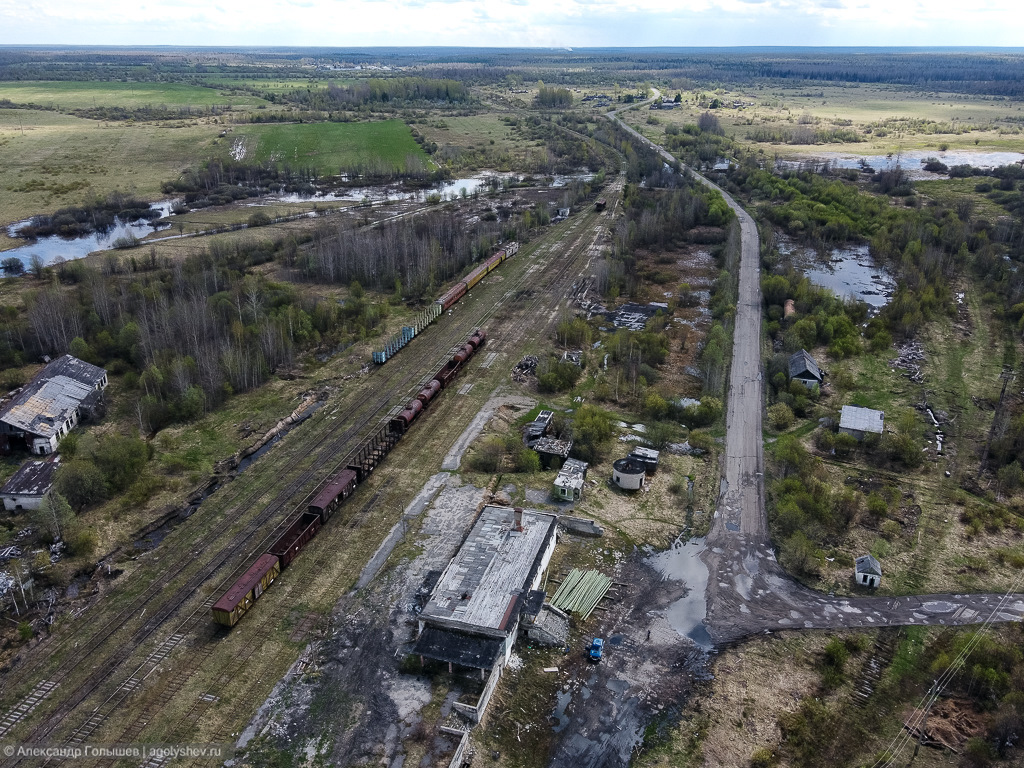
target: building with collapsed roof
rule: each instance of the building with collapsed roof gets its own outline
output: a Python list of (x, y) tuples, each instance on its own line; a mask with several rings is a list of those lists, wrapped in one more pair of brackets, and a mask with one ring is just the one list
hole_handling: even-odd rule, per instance
[(108, 383), (106, 370), (67, 355), (49, 363), (9, 402), (0, 409), (0, 432), (11, 439), (21, 439), (32, 454), (45, 455), (56, 451), (57, 443), (75, 427), (81, 419), (101, 416), (103, 412), (103, 391)]
[(553, 495), (558, 499), (566, 501), (577, 501), (581, 499), (589, 463), (568, 457), (553, 482)]
[(34, 510), (39, 508), (52, 487), (59, 457), (52, 457), (48, 460), (28, 461), (0, 488), (0, 496), (3, 500), (4, 508), (9, 511)]
[(538, 453), (542, 466), (546, 469), (556, 468), (561, 466), (569, 456), (573, 444), (572, 440), (557, 439), (552, 437), (543, 437), (533, 442), (532, 449)]
[(455, 666), (479, 671), (483, 679), (488, 671), (491, 675), (477, 708), (481, 713), (502, 669), (509, 658), (523, 617), (538, 614), (545, 595), (539, 589), (556, 543), (557, 516), (533, 510), (486, 505), (458, 552), (441, 575), (419, 617), (419, 633), (412, 654), (447, 663), (452, 670)]

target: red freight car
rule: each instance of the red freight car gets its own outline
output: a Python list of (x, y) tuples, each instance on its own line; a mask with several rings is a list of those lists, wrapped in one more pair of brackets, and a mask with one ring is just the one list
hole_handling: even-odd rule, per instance
[(287, 568), (309, 541), (313, 538), (320, 528), (321, 520), (319, 515), (309, 512), (304, 512), (268, 550), (269, 554), (277, 556), (280, 560), (281, 569)]
[(314, 499), (308, 507), (309, 512), (320, 516), (322, 524), (326, 523), (344, 500), (348, 498), (355, 489), (357, 482), (357, 476), (355, 472), (348, 469), (344, 469), (329, 480), (327, 484)]
[(260, 596), (273, 582), (280, 573), (279, 557), (271, 554), (263, 554), (227, 591), (212, 607), (213, 621), (229, 627), (234, 626)]
[(461, 281), (443, 295), (438, 301), (441, 304), (442, 310), (447, 310), (455, 303), (467, 293), (467, 287), (465, 281)]

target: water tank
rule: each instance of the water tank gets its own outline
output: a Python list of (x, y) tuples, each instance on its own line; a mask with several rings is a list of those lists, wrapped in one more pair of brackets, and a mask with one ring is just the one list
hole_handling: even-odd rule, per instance
[(612, 480), (617, 486), (626, 490), (638, 490), (644, 485), (646, 474), (646, 468), (643, 462), (631, 457), (627, 457), (614, 462)]

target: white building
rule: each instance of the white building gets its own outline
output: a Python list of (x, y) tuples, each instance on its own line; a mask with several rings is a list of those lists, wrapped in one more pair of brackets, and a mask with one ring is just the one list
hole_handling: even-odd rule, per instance
[(882, 434), (884, 426), (884, 412), (867, 408), (846, 405), (842, 407), (839, 427), (839, 431), (852, 436), (859, 440), (870, 434)]
[(869, 554), (856, 558), (855, 573), (855, 582), (859, 585), (874, 588), (879, 586), (882, 574), (880, 564), (876, 558)]
[(5, 509), (12, 512), (39, 509), (52, 486), (55, 472), (59, 462), (59, 457), (51, 457), (50, 460), (26, 462), (0, 489), (0, 495)]
[(84, 416), (91, 416), (103, 407), (102, 393), (108, 383), (106, 370), (67, 355), (47, 364), (22, 391), (0, 409), (0, 434), (23, 441), (32, 454), (45, 455), (56, 451), (58, 442), (74, 428)]

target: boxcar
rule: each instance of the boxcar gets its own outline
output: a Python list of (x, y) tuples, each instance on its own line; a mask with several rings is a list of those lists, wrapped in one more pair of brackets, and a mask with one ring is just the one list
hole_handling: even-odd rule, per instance
[(305, 511), (268, 550), (268, 553), (279, 557), (281, 569), (287, 568), (299, 553), (318, 531), (321, 525), (320, 515)]
[(263, 554), (227, 591), (212, 607), (213, 621), (229, 627), (234, 626), (260, 596), (273, 582), (280, 573), (279, 558), (271, 554)]
[(326, 485), (317, 495), (307, 508), (309, 512), (320, 516), (321, 524), (326, 523), (344, 500), (348, 498), (355, 489), (357, 482), (356, 473), (348, 469), (344, 469), (331, 478)]

